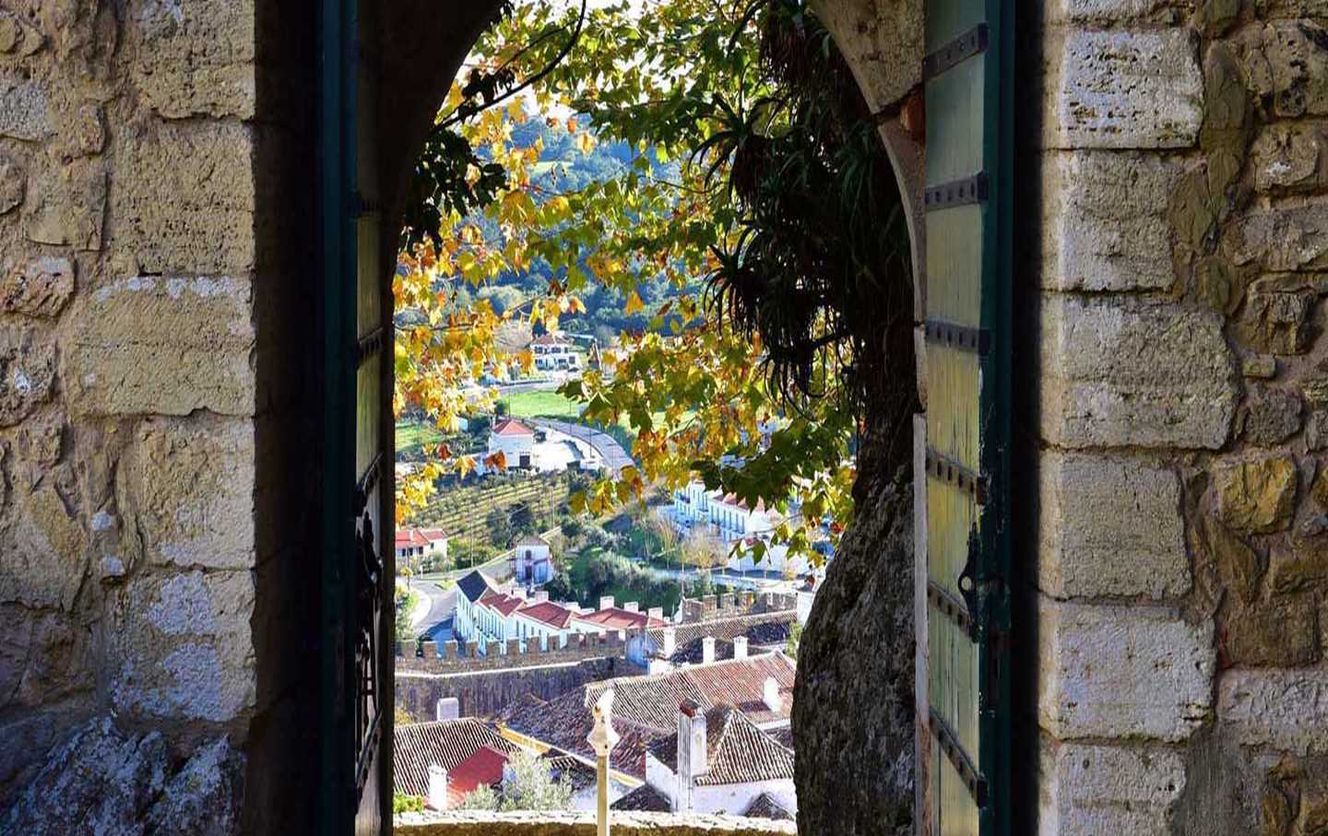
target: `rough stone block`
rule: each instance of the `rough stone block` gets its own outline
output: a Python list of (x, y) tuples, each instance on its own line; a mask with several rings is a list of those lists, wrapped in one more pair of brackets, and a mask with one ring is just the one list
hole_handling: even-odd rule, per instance
[(0, 215), (5, 214), (21, 204), (24, 198), (26, 186), (26, 175), (22, 167), (10, 157), (0, 155)]
[(32, 607), (72, 609), (89, 568), (86, 534), (81, 523), (66, 506), (54, 487), (48, 484), (30, 492), (15, 489), (16, 520), (6, 536), (0, 539), (0, 602), (18, 602)]
[(1328, 130), (1320, 124), (1290, 123), (1265, 126), (1256, 139), (1250, 151), (1256, 190), (1277, 195), (1319, 190), (1328, 185)]
[(1170, 189), (1178, 171), (1174, 163), (1144, 154), (1083, 151), (1055, 154), (1044, 179), (1043, 266), (1044, 287), (1059, 290), (1119, 290), (1168, 288), (1173, 282), (1171, 246), (1167, 212)]
[(1248, 400), (1242, 407), (1241, 415), (1242, 435), (1249, 443), (1258, 446), (1270, 446), (1278, 444), (1300, 431), (1303, 405), (1298, 394), (1290, 390), (1268, 387), (1256, 387), (1251, 389)]
[(115, 627), (115, 652), (118, 662), (111, 692), (116, 709), (138, 717), (159, 717), (226, 722), (254, 705), (256, 689), (252, 636), (249, 625), (254, 607), (254, 586), (250, 572), (192, 572), (176, 575), (149, 575), (130, 582)]
[(1298, 205), (1281, 205), (1247, 210), (1226, 227), (1223, 239), (1224, 248), (1238, 265), (1254, 264), (1265, 270), (1281, 272), (1328, 267), (1328, 203), (1314, 202)]
[(1058, 739), (1143, 737), (1171, 741), (1184, 740), (1203, 723), (1211, 709), (1215, 660), (1212, 624), (1191, 625), (1169, 608), (1114, 605), (1091, 605), (1043, 600), (1039, 602), (1040, 650), (1039, 718), (1042, 726)]
[(1319, 657), (1316, 598), (1311, 594), (1277, 595), (1268, 600), (1247, 604), (1237, 599), (1229, 599), (1218, 620), (1225, 663), (1238, 666), (1264, 666), (1290, 668), (1313, 664)]
[(1222, 333), (1222, 318), (1212, 311), (1110, 298), (1086, 298), (1046, 293), (1041, 310), (1042, 434), (1047, 441), (1063, 447), (1120, 446), (1219, 448), (1226, 442), (1236, 404), (1234, 365)]
[(254, 565), (254, 444), (252, 424), (245, 419), (147, 419), (142, 422), (117, 471), (117, 502), (125, 518), (127, 554), (140, 550), (152, 564), (188, 567), (248, 569)]
[(1328, 113), (1328, 31), (1319, 23), (1307, 20), (1274, 21), (1261, 27), (1256, 25), (1240, 30), (1239, 40), (1245, 60), (1247, 78), (1257, 93), (1266, 100), (1271, 100), (1273, 114), (1280, 117), (1320, 116)]
[(1274, 291), (1252, 288), (1234, 330), (1235, 335), (1245, 344), (1257, 351), (1281, 355), (1292, 355), (1306, 352), (1311, 346), (1313, 332), (1311, 320), (1316, 302), (1316, 294), (1311, 290), (1296, 292)]
[(1041, 772), (1039, 834), (1114, 834), (1134, 836), (1170, 836), (1172, 809), (1186, 788), (1185, 762), (1177, 751), (1159, 746), (1134, 746), (1124, 747), (1058, 742), (1044, 738), (1041, 749)]
[(1295, 670), (1248, 670), (1235, 669), (1224, 672), (1219, 682), (1217, 714), (1219, 723), (1231, 730), (1245, 746), (1264, 746), (1305, 755), (1328, 753), (1328, 668)]
[(254, 266), (254, 188), (252, 174), (252, 140), (249, 127), (243, 123), (190, 121), (185, 123), (147, 123), (117, 136), (115, 159), (116, 185), (111, 197), (111, 236), (117, 248), (134, 256), (143, 272), (155, 274), (220, 275), (245, 275)]
[(1040, 523), (1042, 554), (1039, 561), (1039, 587), (1056, 598), (1107, 596), (1146, 596), (1156, 598), (1181, 595), (1190, 589), (1190, 573), (1180, 509), (1180, 482), (1174, 472), (1147, 462), (1088, 454), (1049, 452), (1041, 456)]
[(204, 0), (185, 4), (160, 3), (153, 0), (135, 0), (128, 5), (126, 38), (135, 56), (133, 80), (149, 106), (164, 117), (179, 118), (199, 115), (253, 117), (255, 104), (254, 49), (256, 43), (254, 25), (256, 16), (253, 1)]
[(1233, 530), (1250, 533), (1266, 533), (1287, 528), (1294, 510), (1298, 481), (1298, 473), (1294, 460), (1289, 456), (1273, 456), (1228, 463), (1215, 468), (1213, 478), (1219, 515), (1225, 524)]
[(26, 79), (16, 74), (6, 73), (0, 76), (0, 137), (35, 142), (45, 140), (54, 133), (54, 126), (51, 118), (49, 98), (43, 86), (36, 81)]
[(107, 171), (103, 163), (96, 159), (83, 159), (60, 165), (49, 163), (27, 183), (28, 196), (23, 211), (26, 237), (33, 242), (58, 246), (68, 246), (85, 251), (96, 251), (102, 248), (108, 185)]
[(1054, 148), (1165, 148), (1188, 147), (1194, 145), (1202, 119), (1203, 86), (1193, 34), (1185, 28), (1145, 31), (1092, 31), (1072, 30), (1063, 34), (1060, 45), (1049, 45), (1053, 55), (1047, 86), (1044, 144)]
[(36, 331), (7, 328), (0, 332), (0, 427), (13, 426), (29, 416), (38, 406), (51, 398), (56, 378), (56, 355), (54, 346), (48, 337)]
[(74, 289), (74, 268), (69, 259), (44, 256), (19, 265), (9, 272), (0, 283), (0, 311), (42, 317), (53, 317), (63, 309)]
[(108, 283), (90, 293), (81, 294), (64, 319), (69, 326), (62, 373), (71, 409), (76, 414), (158, 414), (185, 415), (199, 409), (225, 414), (253, 414), (255, 378), (252, 360), (255, 339), (251, 318), (251, 286), (247, 279), (137, 277)]

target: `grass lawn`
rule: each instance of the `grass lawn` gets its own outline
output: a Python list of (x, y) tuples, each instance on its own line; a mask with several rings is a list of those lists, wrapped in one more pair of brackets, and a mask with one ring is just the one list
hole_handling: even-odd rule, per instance
[(575, 421), (579, 416), (581, 406), (580, 402), (569, 399), (555, 391), (525, 391), (507, 395), (502, 399), (507, 403), (510, 415), (517, 417), (549, 417)]
[(398, 452), (409, 449), (417, 448), (423, 444), (436, 444), (442, 439), (444, 434), (432, 424), (420, 422), (396, 422), (395, 427), (395, 445)]

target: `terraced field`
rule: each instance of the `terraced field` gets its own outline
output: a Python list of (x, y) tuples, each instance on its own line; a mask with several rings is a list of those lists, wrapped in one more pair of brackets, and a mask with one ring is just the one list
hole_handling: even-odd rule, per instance
[(494, 507), (507, 510), (523, 502), (528, 503), (536, 517), (553, 512), (559, 504), (566, 501), (568, 493), (568, 479), (564, 474), (520, 479), (485, 480), (475, 484), (440, 491), (422, 511), (408, 522), (412, 525), (442, 528), (450, 537), (483, 541), (488, 539), (487, 515)]

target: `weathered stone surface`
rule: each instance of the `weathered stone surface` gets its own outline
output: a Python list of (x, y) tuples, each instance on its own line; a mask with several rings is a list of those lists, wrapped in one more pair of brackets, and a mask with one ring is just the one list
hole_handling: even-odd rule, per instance
[(1328, 133), (1323, 125), (1292, 122), (1271, 125), (1263, 127), (1251, 149), (1255, 187), (1258, 191), (1275, 194), (1289, 194), (1318, 190), (1328, 186)]
[(822, 2), (818, 0), (812, 6), (834, 37), (836, 44), (844, 55), (872, 111), (879, 111), (901, 99), (921, 81), (921, 69), (924, 52), (924, 21), (923, 4), (914, 0), (852, 0), (848, 2)]
[(137, 260), (143, 272), (168, 275), (244, 275), (254, 267), (254, 198), (251, 133), (247, 125), (236, 122), (211, 123), (190, 121), (182, 123), (150, 123), (119, 135), (114, 149), (117, 188), (112, 195), (112, 242)]
[(74, 266), (68, 259), (46, 256), (30, 261), (11, 270), (0, 283), (0, 311), (34, 316), (53, 317), (63, 309), (74, 289)]
[(14, 209), (23, 202), (26, 182), (26, 177), (23, 170), (19, 164), (9, 157), (0, 155), (0, 216)]
[(71, 609), (87, 573), (86, 534), (53, 487), (45, 486), (32, 493), (16, 490), (19, 513), (4, 538), (0, 538), (0, 602), (14, 601), (34, 607)]
[(1127, 32), (1070, 30), (1058, 47), (1051, 46), (1054, 56), (1049, 79), (1044, 143), (1053, 148), (1157, 148), (1188, 147), (1195, 143), (1202, 117), (1203, 87), (1193, 37), (1187, 29), (1171, 29)]
[(1294, 507), (1298, 481), (1298, 474), (1294, 460), (1284, 455), (1245, 460), (1218, 466), (1214, 472), (1214, 483), (1218, 512), (1225, 524), (1237, 532), (1264, 533), (1285, 529), (1289, 525)]
[(1311, 496), (1316, 503), (1324, 510), (1328, 510), (1328, 464), (1321, 466), (1317, 476), (1312, 484), (1311, 491)]
[(1170, 189), (1179, 169), (1169, 161), (1136, 153), (1076, 152), (1055, 154), (1044, 177), (1043, 270), (1044, 286), (1058, 290), (1118, 290), (1166, 288), (1173, 283), (1170, 236), (1166, 215)]
[(1328, 267), (1328, 204), (1320, 202), (1267, 208), (1251, 208), (1228, 225), (1224, 234), (1224, 246), (1238, 265), (1254, 264), (1271, 271), (1291, 271)]
[(222, 414), (251, 414), (254, 408), (254, 374), (251, 357), (255, 340), (251, 316), (251, 288), (248, 280), (229, 278), (181, 278), (137, 277), (109, 283), (79, 297), (64, 319), (70, 325), (63, 360), (63, 377), (72, 413), (79, 414), (126, 414), (153, 413), (183, 415), (202, 408)]
[(50, 398), (54, 387), (56, 368), (55, 350), (49, 339), (34, 332), (8, 329), (0, 333), (0, 427), (13, 426), (31, 414), (36, 407)]
[(1268, 380), (1276, 377), (1278, 366), (1276, 358), (1270, 355), (1253, 355), (1242, 359), (1242, 376), (1251, 379)]
[(1211, 559), (1224, 589), (1237, 599), (1245, 603), (1252, 603), (1258, 595), (1260, 581), (1263, 576), (1263, 565), (1258, 554), (1249, 544), (1211, 517), (1206, 516), (1201, 519), (1200, 530), (1207, 554)]
[(127, 39), (135, 54), (134, 81), (150, 107), (165, 117), (178, 118), (201, 115), (251, 118), (255, 107), (254, 52), (256, 15), (253, 3), (216, 0), (180, 5), (159, 3), (154, 0), (134, 0), (129, 5)]
[(42, 141), (54, 133), (47, 92), (38, 82), (24, 79), (18, 75), (0, 75), (0, 136), (27, 141)]
[(1296, 670), (1228, 670), (1221, 675), (1218, 691), (1218, 722), (1232, 731), (1244, 745), (1261, 746), (1303, 754), (1328, 752), (1328, 669), (1315, 668)]
[(1235, 389), (1232, 362), (1221, 332), (1221, 317), (1210, 311), (1121, 300), (1046, 294), (1041, 309), (1042, 433), (1047, 441), (1064, 447), (1133, 445), (1156, 447), (1217, 448), (1225, 443), (1235, 409)]
[(141, 423), (117, 473), (117, 502), (125, 517), (125, 528), (136, 533), (129, 548), (143, 548), (143, 555), (151, 564), (209, 568), (250, 569), (254, 558), (254, 446), (252, 424), (244, 419), (147, 419)]
[(1212, 190), (1216, 193), (1224, 193), (1238, 174), (1242, 165), (1253, 112), (1253, 108), (1237, 57), (1231, 45), (1223, 41), (1211, 43), (1204, 57), (1204, 114), (1199, 136), (1200, 147), (1205, 151)]
[(106, 132), (103, 113), (101, 107), (93, 102), (79, 107), (75, 113), (68, 147), (73, 154), (91, 155), (102, 152), (106, 139)]
[(183, 833), (222, 836), (239, 832), (235, 812), (244, 760), (223, 737), (202, 746), (173, 776), (170, 750), (159, 732), (133, 736), (119, 731), (108, 717), (88, 722), (51, 753), (40, 771), (0, 822), (0, 831), (38, 836), (80, 833), (134, 836), (138, 834)]
[(1312, 542), (1279, 543), (1272, 548), (1269, 559), (1268, 581), (1270, 589), (1277, 593), (1289, 593), (1328, 588), (1328, 550), (1321, 544)]
[(1041, 749), (1039, 832), (1049, 834), (1111, 834), (1137, 836), (1170, 836), (1173, 809), (1187, 787), (1185, 764), (1178, 751), (1160, 746), (1124, 747), (1056, 742), (1044, 738)]
[(1243, 48), (1249, 82), (1260, 95), (1271, 102), (1273, 114), (1280, 117), (1294, 117), (1328, 114), (1328, 31), (1320, 24), (1306, 20), (1272, 22), (1262, 26), (1249, 27), (1241, 32), (1239, 39)]
[(1040, 652), (1039, 717), (1042, 727), (1061, 740), (1092, 737), (1141, 737), (1172, 741), (1184, 740), (1206, 720), (1212, 705), (1211, 681), (1215, 666), (1212, 624), (1190, 625), (1169, 608), (1081, 604), (1039, 599)]
[(1312, 291), (1294, 292), (1268, 291), (1252, 288), (1234, 330), (1238, 339), (1257, 351), (1281, 355), (1299, 354), (1308, 350), (1313, 336), (1312, 315), (1317, 297)]
[(24, 206), (26, 236), (29, 240), (47, 245), (68, 246), (85, 251), (97, 251), (102, 245), (108, 184), (106, 167), (98, 159), (76, 160), (61, 166), (50, 165), (39, 179), (29, 179), (28, 196)]
[(1088, 454), (1047, 452), (1040, 462), (1041, 490), (1039, 588), (1053, 597), (1142, 596), (1157, 598), (1182, 595), (1190, 589), (1190, 575), (1181, 517), (1179, 480), (1171, 470), (1147, 462)]
[(1253, 389), (1242, 409), (1242, 435), (1247, 442), (1260, 446), (1271, 446), (1284, 441), (1300, 430), (1303, 405), (1298, 394), (1290, 390), (1268, 387), (1258, 387)]
[(1199, 259), (1194, 266), (1195, 300), (1217, 311), (1229, 313), (1240, 299), (1239, 277), (1234, 269), (1224, 258), (1213, 256)]
[(1268, 600), (1247, 604), (1236, 599), (1229, 599), (1218, 619), (1224, 661), (1232, 665), (1253, 667), (1266, 666), (1289, 668), (1313, 664), (1319, 657), (1317, 618), (1317, 603), (1313, 594), (1275, 596)]
[(140, 717), (164, 717), (224, 722), (253, 705), (256, 684), (253, 666), (253, 644), (249, 623), (253, 615), (254, 587), (249, 572), (196, 572), (132, 579), (127, 586), (125, 611), (115, 633), (120, 666), (111, 693), (116, 709)]
[(1308, 448), (1313, 451), (1328, 449), (1328, 381), (1308, 381), (1302, 387), (1309, 412), (1306, 428), (1306, 439)]
[(20, 16), (6, 11), (0, 11), (0, 54), (25, 57), (32, 55), (40, 49), (43, 43), (43, 37), (36, 27), (31, 25)]

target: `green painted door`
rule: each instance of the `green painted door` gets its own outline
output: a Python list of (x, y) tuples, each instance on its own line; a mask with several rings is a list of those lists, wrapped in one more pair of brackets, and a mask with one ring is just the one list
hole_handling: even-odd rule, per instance
[(925, 778), (931, 807), (926, 817), (932, 833), (947, 836), (984, 836), (1009, 833), (1009, 537), (1006, 464), (1009, 454), (1011, 62), (1011, 0), (927, 0), (924, 74), (926, 105), (926, 414), (927, 724), (932, 737)]
[(393, 491), (389, 480), (391, 422), (383, 419), (390, 407), (390, 375), (385, 348), (392, 327), (385, 280), (380, 271), (380, 219), (374, 115), (375, 83), (372, 22), (366, 18), (375, 4), (344, 0), (324, 0), (322, 27), (322, 212), (324, 297), (321, 302), (324, 358), (324, 440), (322, 586), (323, 605), (322, 783), (321, 833), (378, 835), (390, 829), (391, 802), (392, 552), (390, 547)]

